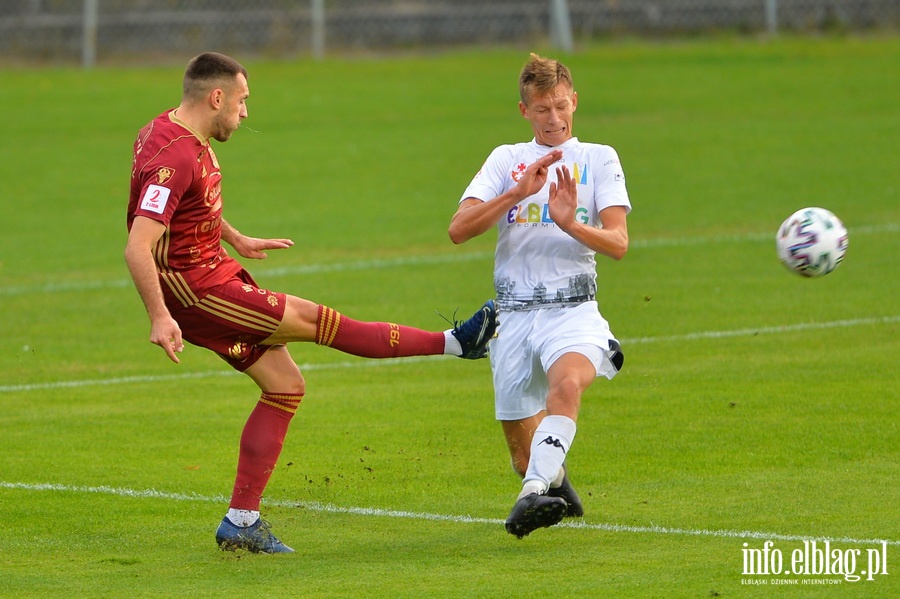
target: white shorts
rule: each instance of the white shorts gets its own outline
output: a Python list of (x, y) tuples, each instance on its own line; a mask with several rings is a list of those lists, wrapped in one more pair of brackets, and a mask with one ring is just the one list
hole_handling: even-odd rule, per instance
[(570, 306), (506, 312), (499, 313), (500, 324), (497, 338), (491, 341), (490, 356), (495, 394), (495, 411), (497, 420), (517, 420), (530, 417), (545, 409), (549, 387), (546, 373), (553, 363), (565, 353), (576, 352), (584, 355), (593, 363), (598, 377), (614, 378), (618, 371), (611, 361), (610, 341), (615, 341), (607, 322), (599, 313), (596, 300)]

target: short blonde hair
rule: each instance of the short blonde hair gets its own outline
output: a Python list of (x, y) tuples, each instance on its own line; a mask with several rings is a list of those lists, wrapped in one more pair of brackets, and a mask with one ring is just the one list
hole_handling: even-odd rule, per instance
[(522, 102), (527, 105), (531, 95), (544, 96), (562, 83), (566, 84), (570, 90), (575, 90), (570, 70), (565, 65), (554, 59), (543, 57), (531, 52), (529, 61), (524, 65), (519, 78), (519, 91)]

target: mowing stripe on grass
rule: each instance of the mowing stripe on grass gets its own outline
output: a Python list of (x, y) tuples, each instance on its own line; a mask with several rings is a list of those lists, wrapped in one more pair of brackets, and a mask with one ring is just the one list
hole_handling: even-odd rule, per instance
[[(676, 335), (630, 338), (620, 339), (624, 345), (698, 340), (753, 336), (764, 334), (782, 334), (802, 331), (895, 323), (900, 322), (900, 315), (851, 319), (814, 323), (805, 323), (721, 331), (707, 331)], [(202, 378), (234, 376), (241, 373), (231, 370), (208, 371), (167, 375), (143, 375), (102, 379), (88, 379), (12, 385), (0, 385), (0, 393), (27, 392), (41, 390), (156, 382), (163, 382)], [(335, 363), (299, 364), (301, 371), (363, 368), (390, 365), (417, 363), (442, 359), (447, 356), (419, 356), (413, 357), (333, 362)]]
[[(782, 534), (769, 532), (674, 528), (654, 525), (648, 526), (638, 526), (576, 522), (562, 522), (558, 527), (621, 533), (639, 533), (669, 535), (700, 536), (727, 538), (791, 541), (811, 541), (865, 545), (900, 545), (900, 540), (876, 539), (865, 539), (850, 537), (832, 537)], [(344, 507), (326, 503), (276, 500), (266, 500), (265, 505), (289, 508), (298, 508), (319, 512), (365, 516), (409, 519), (470, 524), (502, 525), (504, 520), (499, 519), (405, 511), (376, 508)], [(150, 489), (140, 490), (102, 486), (85, 486), (44, 483), (35, 484), (0, 481), (0, 488), (28, 491), (49, 491), (88, 494), (99, 494), (133, 498), (163, 499), (179, 501), (193, 501), (209, 503), (228, 504), (229, 496), (206, 496), (193, 493), (171, 493)]]
[[(409, 256), (371, 260), (363, 260), (340, 263), (329, 263), (266, 268), (253, 268), (254, 277), (273, 277), (383, 269), (413, 266), (457, 263), (489, 259), (493, 256), (492, 252), (461, 253)], [(699, 236), (676, 238), (637, 239), (630, 243), (630, 249), (647, 249), (748, 242), (774, 242), (774, 233), (748, 233), (741, 234), (714, 236)], [(0, 287), (0, 296), (16, 296), (34, 293), (42, 294), (131, 288), (132, 282), (128, 279), (80, 281), (59, 282), (33, 286), (20, 286)], [(893, 232), (900, 232), (900, 224), (892, 223), (885, 223), (880, 225), (862, 226), (851, 229), (852, 236)]]

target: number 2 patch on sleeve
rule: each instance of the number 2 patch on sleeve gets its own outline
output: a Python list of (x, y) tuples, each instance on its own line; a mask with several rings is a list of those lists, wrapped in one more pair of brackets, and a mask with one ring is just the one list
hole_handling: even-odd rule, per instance
[(159, 185), (151, 184), (147, 188), (141, 200), (140, 209), (162, 214), (165, 210), (170, 194), (170, 189)]

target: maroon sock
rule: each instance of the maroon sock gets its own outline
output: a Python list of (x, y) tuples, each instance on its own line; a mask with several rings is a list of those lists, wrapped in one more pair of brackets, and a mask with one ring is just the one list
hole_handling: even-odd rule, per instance
[(425, 355), (439, 355), (444, 353), (445, 340), (443, 332), (431, 332), (411, 327), (384, 322), (362, 322), (351, 319), (330, 308), (320, 305), (318, 313), (316, 339), (317, 344), (331, 347), (353, 355), (370, 358), (383, 358)]
[(262, 393), (259, 401), (246, 422), (241, 438), (237, 474), (230, 505), (231, 508), (258, 511), (261, 498), (281, 452), (289, 424), (301, 401), (303, 394), (274, 394)]

